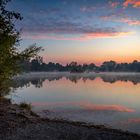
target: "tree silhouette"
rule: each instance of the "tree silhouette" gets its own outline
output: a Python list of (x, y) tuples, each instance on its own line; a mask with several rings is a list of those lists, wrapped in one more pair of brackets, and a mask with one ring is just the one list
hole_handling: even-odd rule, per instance
[(42, 48), (35, 45), (33, 45), (27, 48), (21, 52), (18, 48), (20, 39), (20, 34), (18, 30), (16, 28), (14, 22), (22, 20), (20, 13), (15, 12), (6, 10), (6, 6), (9, 1), (10, 3), (10, 0), (0, 0), (0, 90), (3, 91), (3, 84), (4, 86), (3, 81), (8, 80), (13, 76), (19, 73), (20, 71), (19, 65), (19, 61), (29, 59), (37, 55), (38, 53)]

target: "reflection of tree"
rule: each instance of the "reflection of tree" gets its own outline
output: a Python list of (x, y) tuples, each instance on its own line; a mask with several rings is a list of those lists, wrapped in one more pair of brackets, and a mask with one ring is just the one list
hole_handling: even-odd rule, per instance
[(104, 82), (114, 83), (118, 81), (126, 82), (130, 81), (131, 82), (135, 85), (139, 83), (140, 83), (140, 75), (112, 75), (106, 76), (108, 75), (105, 75), (101, 76), (101, 77)]
[(77, 83), (81, 78), (82, 77), (71, 76), (66, 78), (72, 82)]
[(112, 77), (101, 77), (101, 79), (105, 82), (114, 83), (118, 80)]
[(44, 82), (46, 78), (18, 78), (20, 79), (17, 78), (13, 80), (13, 84), (14, 83), (12, 87), (16, 89), (17, 88), (22, 87), (20, 88), (25, 87), (30, 87), (28, 86), (33, 85), (37, 88), (41, 88), (43, 86), (43, 82)]
[[(11, 85), (13, 88), (14, 89), (21, 87), (29, 87), (30, 85), (34, 85), (35, 87), (40, 88), (43, 86), (43, 82), (46, 80), (50, 81), (49, 82), (57, 80), (62, 80), (60, 79), (64, 78), (72, 82), (77, 83), (81, 80), (84, 82), (86, 82), (88, 80), (94, 81), (97, 77), (99, 77), (105, 82), (114, 83), (118, 81), (126, 82), (129, 81), (133, 83), (134, 85), (140, 83), (140, 74), (139, 76), (137, 75), (102, 75), (104, 74), (98, 75), (81, 75), (83, 74), (78, 75), (74, 75), (70, 74), (71, 75), (52, 75), (54, 76), (50, 75), (45, 77), (39, 77), (33, 76), (35, 77), (30, 77), (26, 76), (28, 77), (18, 78), (14, 79)], [(10, 90), (9, 88), (5, 87), (5, 89)], [(6, 85), (8, 84), (3, 84)]]
[(40, 79), (33, 79), (30, 81), (33, 86), (34, 84), (36, 88), (41, 88), (43, 84), (43, 81), (44, 83), (45, 79), (38, 78)]
[(76, 83), (78, 82), (78, 79), (74, 77), (72, 77), (68, 79), (71, 80), (69, 81)]

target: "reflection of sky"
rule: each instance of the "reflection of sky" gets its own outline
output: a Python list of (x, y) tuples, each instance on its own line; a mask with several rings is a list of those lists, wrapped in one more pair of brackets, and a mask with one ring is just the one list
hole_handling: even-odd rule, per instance
[[(140, 88), (139, 84), (135, 85), (130, 82), (125, 82), (117, 81), (114, 83), (105, 82), (99, 77), (93, 80), (88, 79), (84, 82), (81, 78), (77, 83), (65, 79), (67, 78), (63, 78), (59, 80), (55, 80), (50, 82), (47, 80), (44, 81), (41, 88), (36, 88), (33, 84), (27, 88), (23, 87), (22, 89), (18, 88), (15, 94), (19, 97), (13, 97), (16, 102), (25, 101), (32, 103), (33, 109), (39, 112), (43, 110), (49, 117), (61, 117), (74, 120), (88, 121), (91, 122), (106, 124), (120, 128), (120, 127), (134, 131), (135, 131), (135, 124), (139, 129), (139, 125), (140, 108), (139, 110), (140, 102), (139, 103), (140, 95)], [(131, 124), (133, 124), (133, 129), (131, 128)], [(51, 110), (49, 112), (44, 110)]]
[(69, 62), (73, 60), (83, 63), (85, 62), (89, 63), (90, 62), (100, 63), (103, 61), (112, 59), (118, 61), (131, 61), (134, 59), (140, 59), (139, 53), (140, 49), (140, 42), (139, 38), (140, 32), (140, 22), (139, 13), (140, 9), (139, 0), (79, 0), (36, 0), (13, 0), (8, 6), (9, 9), (19, 11), (24, 17), (23, 21), (17, 24), (19, 28), (22, 27), (22, 41), (21, 46), (25, 47), (35, 42), (39, 45), (43, 46), (45, 50), (42, 54), (46, 61), (55, 61), (63, 63)]

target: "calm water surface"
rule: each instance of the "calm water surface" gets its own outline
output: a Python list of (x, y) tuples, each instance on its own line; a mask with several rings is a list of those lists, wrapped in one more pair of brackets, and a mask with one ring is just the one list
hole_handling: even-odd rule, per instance
[(54, 74), (39, 75), (34, 74), (33, 76), (24, 76), (17, 80), (14, 85), (14, 88), (16, 88), (15, 92), (11, 94), (11, 99), (12, 97), (13, 102), (19, 103), (25, 101), (32, 104), (33, 110), (40, 114), (43, 117), (60, 118), (77, 121), (91, 122), (97, 124), (101, 124), (109, 126), (115, 128), (119, 128), (135, 132), (140, 133), (140, 75), (130, 74), (131, 75), (119, 74), (89, 74), (85, 75), (79, 74), (70, 74), (56, 73)]

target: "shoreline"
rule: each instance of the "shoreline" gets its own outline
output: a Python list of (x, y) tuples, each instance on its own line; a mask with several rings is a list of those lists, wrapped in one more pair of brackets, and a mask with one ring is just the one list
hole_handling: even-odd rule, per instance
[(92, 139), (97, 140), (95, 139), (106, 140), (113, 140), (111, 139), (118, 140), (126, 140), (124, 139), (131, 140), (138, 140), (140, 139), (140, 135), (130, 132), (106, 127), (102, 125), (95, 125), (87, 123), (81, 122), (76, 122), (64, 120), (55, 119), (51, 119), (47, 118), (43, 119), (30, 110), (27, 110), (20, 107), (16, 104), (11, 104), (11, 101), (7, 99), (3, 99), (3, 102), (1, 99), (0, 104), (0, 112), (1, 110), (0, 119), (0, 139), (3, 140), (18, 140), (20, 137), (20, 140), (28, 139), (29, 140), (37, 140), (37, 139), (41, 140), (45, 139), (52, 140), (62, 139), (63, 140), (72, 140), (74, 139), (79, 140), (83, 139), (84, 140)]

